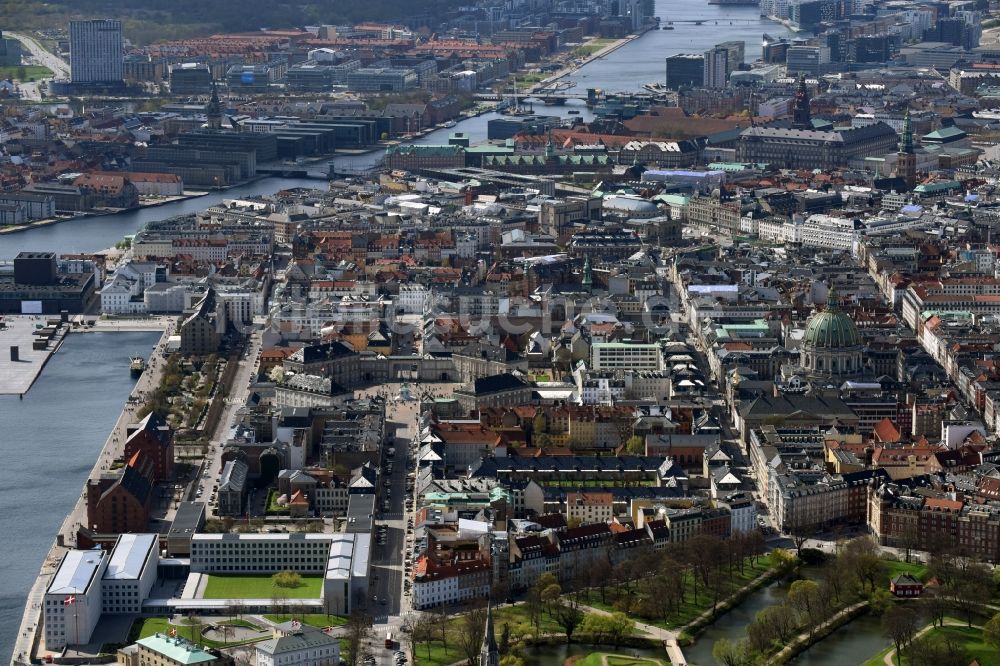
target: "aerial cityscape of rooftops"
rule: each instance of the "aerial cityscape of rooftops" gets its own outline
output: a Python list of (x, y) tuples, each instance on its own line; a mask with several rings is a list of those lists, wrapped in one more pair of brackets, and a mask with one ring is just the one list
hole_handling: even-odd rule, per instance
[(1000, 0), (315, 0), (198, 3), (173, 0), (18, 0), (0, 11), (0, 436), (7, 459), (0, 472), (5, 562), (0, 588), (0, 659), (5, 663), (262, 666), (970, 666), (1000, 666), (1000, 242), (1000, 17)]

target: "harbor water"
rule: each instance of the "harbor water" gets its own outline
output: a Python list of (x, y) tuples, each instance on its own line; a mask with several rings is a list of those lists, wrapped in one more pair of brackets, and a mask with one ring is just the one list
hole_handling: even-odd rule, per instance
[(28, 592), (60, 526), (78, 498), (102, 448), (136, 381), (129, 372), (129, 353), (148, 355), (161, 336), (155, 333), (82, 333), (69, 335), (22, 400), (16, 395), (0, 395), (0, 446), (5, 458), (0, 470), (0, 533), (4, 538), (0, 566), (0, 663), (8, 663)]

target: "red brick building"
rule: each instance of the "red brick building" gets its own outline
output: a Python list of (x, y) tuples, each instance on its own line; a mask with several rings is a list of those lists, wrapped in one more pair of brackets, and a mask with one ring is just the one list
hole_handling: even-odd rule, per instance
[(144, 456), (142, 452), (136, 452), (120, 472), (89, 480), (87, 486), (87, 528), (95, 532), (105, 534), (118, 534), (128, 532), (142, 532), (147, 528), (152, 505), (155, 474), (153, 461)]
[(129, 425), (127, 429), (127, 437), (124, 447), (124, 459), (131, 459), (137, 452), (141, 452), (147, 458), (152, 461), (155, 482), (161, 482), (172, 478), (174, 462), (174, 440), (173, 431), (163, 418), (152, 412), (138, 423)]

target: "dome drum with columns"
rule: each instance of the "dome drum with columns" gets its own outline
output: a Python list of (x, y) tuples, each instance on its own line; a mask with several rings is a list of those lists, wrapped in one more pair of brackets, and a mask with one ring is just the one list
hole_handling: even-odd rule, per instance
[(818, 377), (834, 377), (845, 378), (863, 374), (863, 358), (864, 346), (856, 325), (847, 314), (841, 311), (838, 306), (835, 289), (829, 288), (826, 309), (811, 316), (807, 324), (800, 351), (800, 366), (807, 375)]

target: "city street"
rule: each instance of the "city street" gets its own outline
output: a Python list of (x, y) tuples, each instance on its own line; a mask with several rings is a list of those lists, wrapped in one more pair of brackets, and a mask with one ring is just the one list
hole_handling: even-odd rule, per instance
[(238, 361), (239, 367), (233, 379), (226, 402), (210, 444), (209, 451), (204, 463), (202, 475), (192, 485), (191, 492), (195, 493), (198, 486), (203, 487), (203, 496), (206, 503), (206, 517), (214, 518), (216, 505), (212, 500), (211, 488), (216, 482), (222, 470), (221, 456), (224, 442), (229, 438), (235, 423), (237, 411), (245, 405), (250, 394), (250, 387), (255, 377), (261, 345), (261, 330), (253, 330), (247, 345), (247, 351)]
[[(57, 79), (69, 79), (70, 73), (69, 64), (61, 58), (47, 50), (34, 38), (24, 33), (11, 32), (4, 30), (4, 36), (16, 39), (21, 42), (28, 55), (25, 59), (27, 64), (34, 64), (44, 66), (51, 70)], [(41, 88), (44, 84), (44, 80), (34, 82), (21, 82), (19, 86), (23, 100), (36, 101), (41, 100)]]

